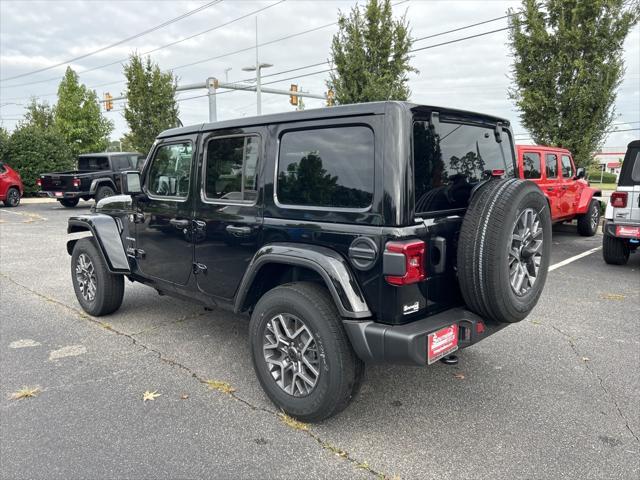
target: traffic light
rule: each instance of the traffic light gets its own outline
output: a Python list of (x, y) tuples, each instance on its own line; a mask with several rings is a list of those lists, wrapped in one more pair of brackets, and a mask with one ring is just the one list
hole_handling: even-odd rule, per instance
[[(290, 95), (290, 104), (297, 107), (298, 103), (299, 97), (296, 95)], [(290, 89), (291, 92), (298, 92), (298, 85), (296, 84), (291, 84)]]
[(108, 92), (104, 94), (104, 101), (105, 109), (106, 111), (110, 111), (113, 109), (113, 105), (112, 96)]
[(331, 89), (329, 89), (326, 94), (326, 103), (328, 107), (334, 106), (335, 102), (335, 94), (333, 90)]

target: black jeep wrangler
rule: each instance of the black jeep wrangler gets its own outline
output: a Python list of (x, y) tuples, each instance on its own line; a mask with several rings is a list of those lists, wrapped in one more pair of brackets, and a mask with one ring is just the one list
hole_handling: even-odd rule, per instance
[(73, 285), (80, 305), (93, 316), (115, 312), (123, 300), (124, 278), (149, 285), (161, 293), (187, 298), (209, 307), (224, 306), (250, 315), (250, 351), (257, 376), (269, 398), (282, 410), (304, 421), (319, 421), (345, 408), (359, 388), (366, 363), (379, 361), (425, 366), (481, 340), (509, 324), (524, 319), (538, 301), (546, 279), (551, 241), (550, 213), (544, 196), (535, 184), (517, 179), (514, 146), (508, 120), (475, 113), (396, 102), (381, 102), (233, 120), (169, 130), (158, 136), (142, 172), (126, 172), (121, 179), (124, 194), (99, 200), (93, 213), (69, 218), (68, 232), (89, 231), (92, 236), (68, 242)]

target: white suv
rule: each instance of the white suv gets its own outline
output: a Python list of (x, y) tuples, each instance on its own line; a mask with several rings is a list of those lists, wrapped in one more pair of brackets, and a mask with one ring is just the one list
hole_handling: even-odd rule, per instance
[(606, 263), (610, 264), (623, 265), (628, 261), (629, 254), (637, 249), (640, 244), (640, 139), (629, 143), (620, 175), (617, 190), (611, 195), (610, 203), (606, 206), (603, 242), (603, 256)]

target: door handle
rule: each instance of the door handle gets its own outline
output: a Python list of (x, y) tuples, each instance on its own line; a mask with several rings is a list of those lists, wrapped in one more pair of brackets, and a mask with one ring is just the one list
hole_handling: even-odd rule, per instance
[(251, 233), (251, 228), (247, 226), (239, 226), (229, 225), (225, 228), (227, 232), (237, 236), (242, 236), (247, 235)]
[(169, 220), (169, 223), (177, 228), (185, 228), (189, 227), (190, 223), (190, 221), (186, 219), (179, 219), (173, 218)]
[(562, 186), (563, 191), (564, 190), (567, 190), (568, 188), (568, 186), (564, 185), (566, 186)]
[(193, 225), (196, 229), (201, 231), (205, 230), (207, 225), (205, 221), (199, 220), (193, 220)]
[(554, 187), (547, 187), (547, 191), (554, 191)]

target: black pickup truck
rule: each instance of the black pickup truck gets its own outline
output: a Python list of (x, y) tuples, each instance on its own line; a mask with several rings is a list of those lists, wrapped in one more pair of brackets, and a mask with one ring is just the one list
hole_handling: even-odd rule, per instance
[(138, 152), (103, 152), (101, 153), (91, 153), (79, 155), (77, 163), (77, 170), (41, 174), (36, 183), (40, 188), (40, 195), (55, 198), (64, 206), (71, 208), (76, 206), (80, 199), (87, 200), (93, 198), (97, 201), (103, 198), (111, 196), (119, 192), (118, 180), (120, 172), (139, 168), (146, 157)]

